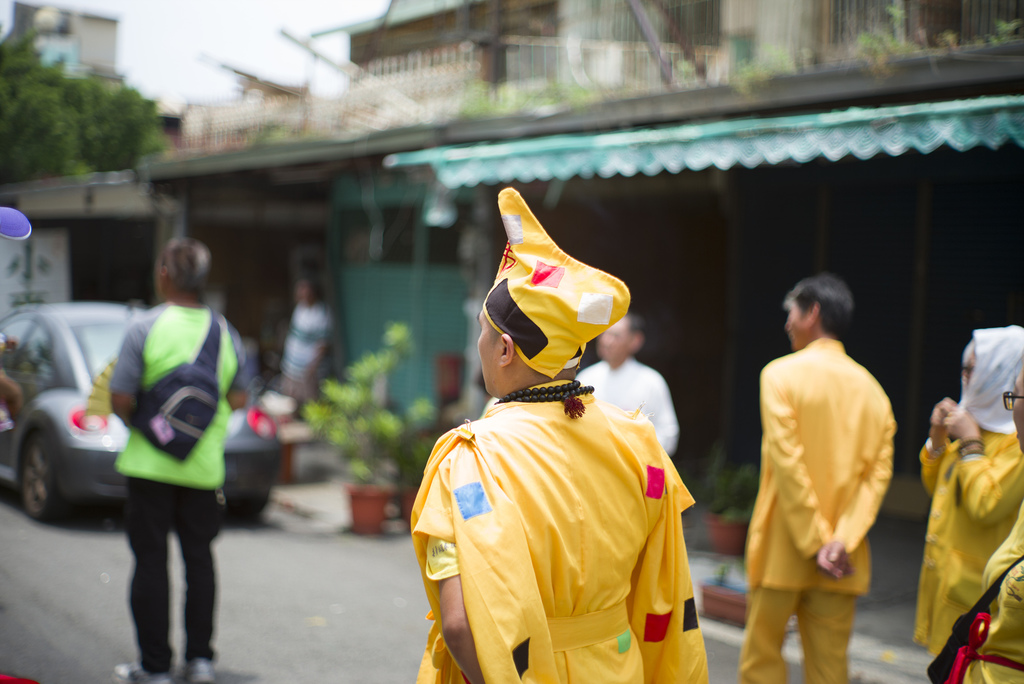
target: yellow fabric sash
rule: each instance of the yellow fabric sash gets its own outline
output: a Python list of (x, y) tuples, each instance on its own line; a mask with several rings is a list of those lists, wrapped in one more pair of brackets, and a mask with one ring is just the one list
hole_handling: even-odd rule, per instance
[(616, 638), (630, 628), (629, 619), (625, 600), (610, 608), (602, 611), (575, 616), (547, 619), (554, 652), (574, 650)]

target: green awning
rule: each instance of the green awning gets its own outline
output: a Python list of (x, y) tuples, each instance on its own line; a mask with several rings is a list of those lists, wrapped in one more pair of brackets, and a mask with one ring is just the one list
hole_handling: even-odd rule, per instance
[(826, 113), (770, 118), (752, 118), (594, 134), (571, 134), (461, 146), (448, 146), (390, 155), (384, 160), (385, 166), (431, 165), (441, 183), (450, 188), (521, 181), (622, 176), (703, 169), (712, 166), (725, 170), (739, 164), (748, 168), (787, 161), (806, 162), (821, 157), (834, 161), (850, 155), (864, 160), (883, 152), (895, 156), (913, 149), (925, 155), (944, 145), (962, 152), (981, 145), (995, 150), (1010, 141), (1024, 148), (1024, 96), (1001, 96), (903, 106), (851, 109)]

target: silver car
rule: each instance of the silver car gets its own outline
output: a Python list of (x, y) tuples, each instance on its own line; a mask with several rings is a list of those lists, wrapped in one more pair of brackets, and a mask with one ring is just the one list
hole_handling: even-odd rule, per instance
[[(23, 388), (24, 404), (13, 428), (0, 433), (0, 483), (20, 490), (26, 512), (35, 519), (52, 519), (68, 513), (71, 504), (118, 502), (126, 497), (126, 479), (114, 469), (114, 460), (127, 442), (129, 431), (117, 416), (85, 416), (85, 408), (93, 380), (119, 351), (127, 324), (138, 309), (115, 303), (74, 302), (20, 308), (0, 321), (0, 332), (19, 341), (16, 348), (1, 355), (4, 371)], [(256, 516), (265, 506), (280, 469), (280, 449), (273, 420), (257, 408), (251, 407), (232, 412), (225, 447), (226, 477), (224, 491), (230, 511)]]

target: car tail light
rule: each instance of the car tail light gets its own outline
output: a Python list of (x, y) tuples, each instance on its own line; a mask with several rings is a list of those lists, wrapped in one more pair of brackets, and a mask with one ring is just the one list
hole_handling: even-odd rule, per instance
[(276, 436), (277, 426), (274, 420), (269, 415), (258, 408), (254, 407), (250, 407), (247, 411), (246, 417), (248, 425), (256, 434), (265, 439), (272, 439)]
[(73, 427), (81, 431), (89, 433), (100, 433), (106, 431), (108, 422), (106, 417), (97, 415), (86, 415), (86, 410), (81, 408), (71, 411), (69, 418)]

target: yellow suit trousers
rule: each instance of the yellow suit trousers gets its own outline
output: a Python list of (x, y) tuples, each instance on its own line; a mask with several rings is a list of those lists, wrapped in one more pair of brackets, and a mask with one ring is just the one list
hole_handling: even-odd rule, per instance
[(777, 684), (788, 681), (786, 667), (782, 652), (789, 616), (796, 614), (804, 652), (804, 680), (806, 684), (844, 684), (848, 683), (847, 650), (854, 621), (856, 595), (814, 589), (796, 590), (777, 590), (761, 586), (750, 591), (745, 637), (740, 656), (739, 684)]

